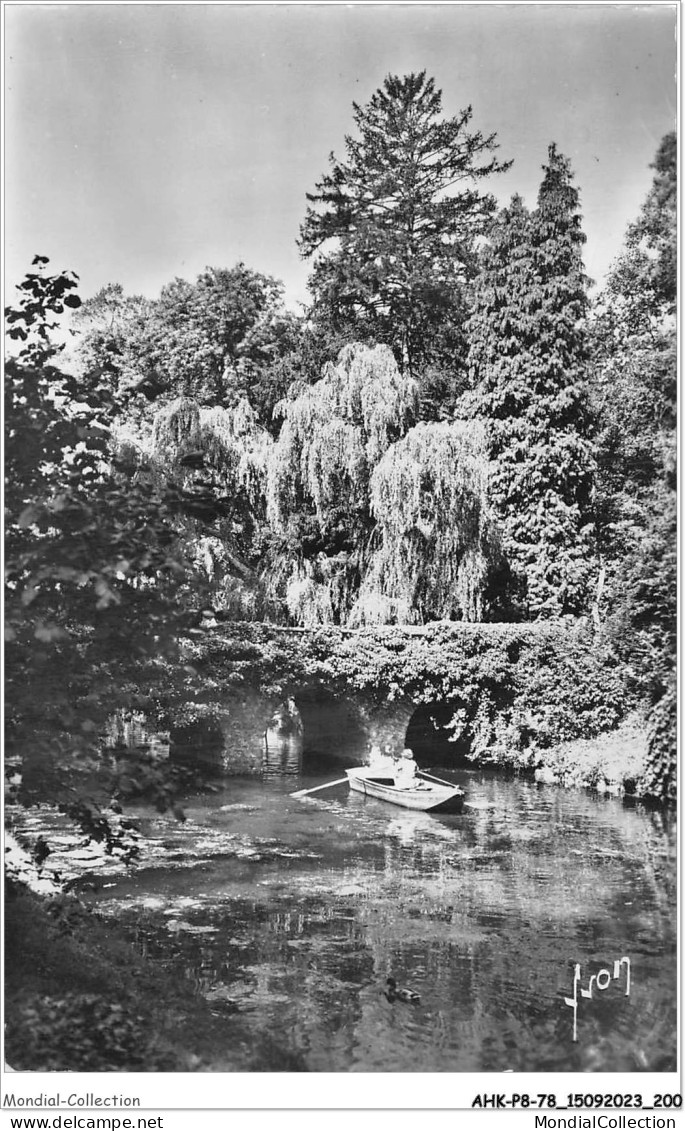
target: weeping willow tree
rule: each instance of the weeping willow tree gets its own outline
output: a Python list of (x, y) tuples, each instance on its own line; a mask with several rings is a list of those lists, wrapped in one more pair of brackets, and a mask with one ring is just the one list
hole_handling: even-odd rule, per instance
[(499, 556), (497, 536), (491, 520), (487, 497), (488, 468), (480, 426), (458, 422), (416, 425), (402, 440), (389, 447), (372, 474), (370, 486), (370, 506), (376, 525), (376, 546), (350, 618), (350, 623), (418, 623), (437, 618), (477, 621), (485, 618), (488, 583)]
[(372, 348), (356, 344), (343, 348), (335, 365), (328, 364), (320, 381), (277, 406), (284, 421), (278, 439), (269, 456), (266, 517), (281, 542), (272, 566), (272, 578), (282, 588), (291, 616), (301, 623), (336, 623), (346, 620), (367, 563), (372, 521), (369, 509), (369, 491), (372, 472), (391, 445), (405, 434), (416, 418), (418, 410), (418, 389), (413, 379), (401, 376), (391, 350), (383, 345)]
[(152, 450), (158, 462), (173, 465), (196, 446), (199, 436), (200, 408), (196, 401), (185, 397), (181, 397), (170, 402), (158, 411), (153, 422), (151, 441)]
[(223, 477), (225, 486), (235, 491), (244, 490), (254, 506), (264, 503), (267, 455), (272, 441), (270, 435), (259, 426), (256, 415), (246, 399), (239, 398), (233, 407), (200, 407), (195, 400), (181, 397), (167, 404), (155, 416), (151, 436), (151, 450), (157, 462), (178, 473), (191, 476), (201, 471), (213, 471)]
[(187, 585), (191, 605), (207, 603), (232, 615), (252, 619), (264, 614), (264, 593), (257, 571), (266, 518), (266, 475), (271, 436), (259, 425), (254, 411), (245, 399), (238, 399), (232, 407), (200, 407), (195, 400), (182, 396), (159, 409), (149, 430), (145, 431), (123, 426), (117, 439), (119, 459), (136, 463), (140, 477), (163, 483), (174, 492), (177, 503), (177, 531), (187, 559), (194, 566)]
[(250, 514), (256, 519), (264, 519), (266, 511), (266, 492), (268, 460), (273, 441), (269, 433), (259, 425), (256, 414), (246, 399), (241, 398), (233, 409), (218, 407), (201, 409), (199, 419), (199, 449), (203, 454), (206, 468), (220, 476), (224, 490), (238, 497), (242, 494)]
[(258, 424), (255, 412), (245, 399), (239, 399), (233, 407), (201, 407), (192, 399), (180, 398), (163, 407), (155, 416), (149, 446), (150, 466), (158, 473), (175, 480), (188, 497), (189, 504), (195, 497), (200, 517), (210, 521), (213, 515), (260, 519), (266, 515), (266, 476), (269, 450), (273, 442), (269, 434)]

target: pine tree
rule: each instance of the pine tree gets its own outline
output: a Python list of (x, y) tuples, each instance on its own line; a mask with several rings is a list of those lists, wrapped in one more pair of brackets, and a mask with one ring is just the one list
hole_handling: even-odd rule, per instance
[(500, 213), (482, 257), (482, 269), (476, 284), (474, 312), (469, 324), (471, 373), (476, 387), (472, 412), (488, 423), (489, 454), (492, 461), (491, 498), (501, 517), (503, 549), (514, 575), (519, 612), (532, 618), (580, 612), (587, 604), (590, 579), (589, 511), (593, 468), (584, 382), (587, 357), (585, 321), (588, 307), (588, 282), (580, 255), (584, 241), (578, 210), (578, 197), (567, 160), (551, 144), (535, 211), (528, 213), (519, 197)]
[(415, 378), (435, 354), (454, 359), (464, 348), (462, 334), (462, 288), (474, 269), (474, 239), (495, 209), (495, 200), (474, 188), (477, 181), (510, 167), (494, 158), (495, 136), (470, 131), (471, 107), (448, 119), (441, 118), (442, 100), (433, 80), (424, 72), (403, 77), (388, 76), (366, 106), (354, 105), (354, 118), (360, 138), (345, 137), (347, 160), (339, 163), (331, 153), (331, 169), (307, 197), (311, 204), (301, 228), (300, 249), (306, 259), (325, 249), (316, 261), (310, 282), (316, 314), (335, 331), (346, 330), (350, 339), (390, 344), (402, 370)]

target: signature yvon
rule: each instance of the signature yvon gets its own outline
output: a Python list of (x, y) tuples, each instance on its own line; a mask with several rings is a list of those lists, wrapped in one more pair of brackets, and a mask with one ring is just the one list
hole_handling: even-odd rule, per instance
[(593, 989), (604, 991), (615, 981), (620, 981), (625, 974), (625, 997), (630, 995), (630, 959), (625, 956), (613, 962), (613, 975), (608, 967), (590, 976), (587, 988), (580, 987), (581, 977), (581, 963), (575, 963), (573, 987), (573, 997), (564, 997), (565, 1003), (573, 1008), (574, 1017), (573, 1024), (573, 1042), (577, 1041), (578, 989), (582, 997), (593, 999)]

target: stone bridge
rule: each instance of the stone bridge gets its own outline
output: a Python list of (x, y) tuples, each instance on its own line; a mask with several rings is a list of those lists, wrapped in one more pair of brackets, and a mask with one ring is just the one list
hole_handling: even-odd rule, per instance
[(419, 761), (435, 761), (437, 752), (448, 762), (458, 763), (499, 736), (524, 749), (528, 741), (526, 726), (535, 727), (534, 712), (546, 694), (550, 700), (543, 710), (580, 712), (573, 695), (579, 665), (590, 665), (593, 690), (602, 678), (602, 665), (589, 659), (597, 651), (588, 634), (569, 624), (475, 624), (437, 622), (421, 627), (383, 626), (353, 630), (329, 626), (312, 629), (289, 629), (248, 621), (204, 626), (187, 640), (186, 658), (200, 673), (205, 691), (197, 705), (198, 723), (176, 730), (176, 748), (182, 750), (184, 732), (196, 752), (200, 731), (207, 736), (207, 760), (235, 773), (256, 773), (272, 767), (276, 770), (301, 757), (305, 765), (354, 765), (366, 760), (372, 745), (399, 750), (410, 745)]
[(353, 766), (367, 761), (372, 746), (398, 751), (407, 745), (409, 727), (417, 708), (407, 701), (379, 702), (374, 696), (358, 691), (346, 693), (318, 682), (289, 686), (287, 696), (265, 694), (253, 689), (231, 690), (218, 710), (214, 711), (211, 726), (216, 738), (210, 744), (212, 761), (223, 747), (222, 768), (235, 772), (258, 772), (265, 769), (280, 770), (301, 764)]

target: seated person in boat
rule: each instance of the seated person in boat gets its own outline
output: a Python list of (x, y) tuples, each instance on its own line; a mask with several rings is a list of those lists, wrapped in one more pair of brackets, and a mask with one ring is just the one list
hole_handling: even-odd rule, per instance
[(394, 778), (397, 760), (390, 747), (386, 746), (385, 752), (382, 751), (379, 745), (374, 744), (371, 748), (369, 756), (369, 766), (374, 775), (378, 777), (385, 777)]
[(416, 777), (418, 766), (413, 756), (413, 752), (409, 748), (405, 748), (399, 758), (395, 765), (394, 775), (396, 787), (402, 789), (411, 789), (416, 788), (419, 783)]

